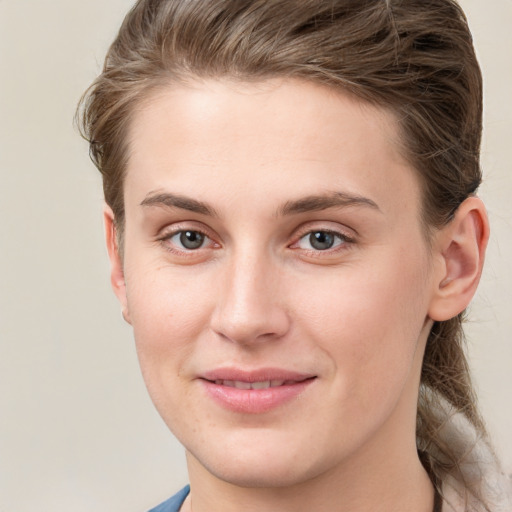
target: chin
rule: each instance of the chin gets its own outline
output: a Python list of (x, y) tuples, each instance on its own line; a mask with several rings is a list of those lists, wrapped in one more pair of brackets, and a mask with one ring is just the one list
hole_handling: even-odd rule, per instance
[(322, 464), (320, 460), (315, 460), (314, 454), (299, 446), (294, 447), (282, 442), (278, 445), (267, 443), (263, 443), (256, 437), (251, 444), (245, 449), (238, 444), (227, 446), (220, 443), (215, 450), (210, 450), (206, 453), (188, 451), (188, 457), (194, 460), (194, 464), (198, 464), (216, 478), (233, 485), (246, 488), (277, 488), (290, 487), (312, 479), (329, 469), (329, 463), (324, 459)]
[(245, 488), (281, 488), (290, 487), (312, 479), (316, 475), (312, 468), (307, 469), (296, 468), (292, 471), (288, 464), (268, 462), (265, 466), (256, 468), (246, 463), (242, 464), (215, 464), (208, 466), (205, 464), (206, 469), (217, 478), (232, 485)]

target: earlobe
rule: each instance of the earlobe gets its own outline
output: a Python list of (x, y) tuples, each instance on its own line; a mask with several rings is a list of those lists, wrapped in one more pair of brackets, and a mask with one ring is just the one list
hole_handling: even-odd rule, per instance
[(128, 307), (122, 257), (119, 249), (117, 233), (114, 214), (111, 208), (105, 203), (103, 214), (104, 220), (106, 242), (111, 268), (110, 274), (111, 278), (111, 283), (113, 290), (121, 305), (123, 317), (127, 323), (131, 323)]
[(435, 249), (438, 256), (435, 271), (434, 292), (429, 311), (430, 318), (435, 321), (444, 321), (456, 316), (464, 310), (468, 305), (475, 293), (481, 276), (486, 248), (489, 236), (489, 226), (486, 211), (482, 201), (476, 197), (470, 197), (460, 205), (452, 221), (447, 225), (440, 229), (436, 236)]

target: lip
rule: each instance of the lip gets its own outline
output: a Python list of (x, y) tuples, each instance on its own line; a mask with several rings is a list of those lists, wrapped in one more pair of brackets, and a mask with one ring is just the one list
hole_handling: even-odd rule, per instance
[[(208, 397), (223, 408), (237, 413), (254, 414), (261, 414), (277, 408), (299, 397), (316, 379), (315, 375), (302, 373), (276, 368), (265, 368), (249, 371), (232, 368), (221, 368), (201, 374), (198, 378), (202, 385)], [(271, 383), (270, 387), (259, 388), (260, 384), (255, 384), (259, 389), (242, 389), (234, 386), (251, 386), (255, 383)]]

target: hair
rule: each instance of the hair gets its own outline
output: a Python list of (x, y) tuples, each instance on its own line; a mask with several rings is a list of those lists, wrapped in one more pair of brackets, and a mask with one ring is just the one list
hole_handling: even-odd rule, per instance
[[(393, 112), (397, 120), (406, 157), (418, 175), (423, 191), (422, 218), (427, 232), (449, 223), (460, 204), (475, 192), (481, 181), (479, 158), (482, 124), (482, 79), (464, 12), (454, 0), (139, 0), (127, 15), (106, 57), (103, 71), (84, 96), (79, 107), (79, 127), (90, 144), (91, 158), (102, 174), (105, 199), (114, 212), (116, 227), (122, 236), (124, 221), (123, 182), (128, 155), (127, 131), (136, 106), (158, 88), (195, 79), (222, 78), (251, 82), (275, 78), (294, 78), (321, 83)], [(428, 340), (422, 370), (417, 419), (418, 448), (423, 452), (422, 460), (436, 483), (445, 475), (459, 473), (460, 457), (438, 436), (443, 421), (433, 412), (440, 397), (466, 416), (482, 438), (487, 436), (477, 408), (465, 354), (461, 316), (434, 324)], [(468, 492), (477, 496), (479, 491), (468, 484)]]

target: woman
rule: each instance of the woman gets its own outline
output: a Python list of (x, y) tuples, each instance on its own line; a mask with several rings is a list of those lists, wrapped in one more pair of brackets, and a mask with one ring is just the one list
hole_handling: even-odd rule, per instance
[(133, 327), (139, 359), (148, 390), (161, 416), (186, 449), (190, 485), (154, 511), (380, 511), (510, 511), (509, 488), (490, 447), (475, 402), (462, 344), (461, 318), (478, 285), (489, 231), (485, 208), (475, 194), (481, 179), (479, 160), (482, 106), (481, 77), (464, 14), (454, 1), (312, 0), (140, 0), (129, 13), (107, 55), (104, 70), (83, 99), (82, 127), (91, 145), (91, 155), (104, 178), (105, 220), (113, 286), (127, 320)]

